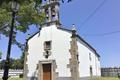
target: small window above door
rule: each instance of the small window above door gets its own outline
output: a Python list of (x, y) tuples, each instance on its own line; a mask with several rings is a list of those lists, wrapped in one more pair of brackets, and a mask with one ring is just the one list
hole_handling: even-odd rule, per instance
[(44, 50), (51, 50), (51, 41), (45, 41), (44, 44)]

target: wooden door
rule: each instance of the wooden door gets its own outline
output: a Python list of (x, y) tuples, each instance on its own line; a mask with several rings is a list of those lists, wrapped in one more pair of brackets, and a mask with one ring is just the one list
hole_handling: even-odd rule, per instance
[(52, 80), (51, 77), (51, 64), (43, 64), (43, 80)]
[(93, 74), (92, 67), (90, 67), (90, 75), (92, 78)]

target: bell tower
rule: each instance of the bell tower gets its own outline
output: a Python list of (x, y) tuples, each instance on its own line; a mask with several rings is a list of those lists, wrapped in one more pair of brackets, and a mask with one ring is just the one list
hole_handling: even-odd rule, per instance
[(45, 25), (50, 25), (55, 23), (55, 24), (59, 25), (60, 24), (59, 19), (59, 7), (60, 3), (59, 5), (59, 0), (44, 0), (41, 6), (41, 9), (44, 14), (45, 12), (46, 20), (45, 18), (45, 23), (42, 24)]

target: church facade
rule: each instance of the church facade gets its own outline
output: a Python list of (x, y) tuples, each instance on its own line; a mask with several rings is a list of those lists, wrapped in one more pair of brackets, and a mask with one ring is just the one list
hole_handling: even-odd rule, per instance
[(100, 63), (100, 56), (92, 46), (90, 45), (76, 33), (75, 25), (73, 25), (73, 29), (70, 30), (70, 29), (63, 28), (59, 23), (59, 2), (56, 0), (48, 0), (50, 1), (46, 1), (47, 6), (43, 5), (41, 7), (43, 12), (45, 12), (46, 16), (46, 23), (42, 25), (40, 31), (29, 37), (27, 43), (26, 43), (24, 69), (24, 76), (25, 80), (67, 80), (80, 80), (80, 77), (101, 76)]

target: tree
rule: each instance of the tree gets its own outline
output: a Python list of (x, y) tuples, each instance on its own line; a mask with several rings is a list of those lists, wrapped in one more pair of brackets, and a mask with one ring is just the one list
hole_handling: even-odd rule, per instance
[[(44, 22), (44, 15), (39, 13), (38, 11), (40, 11), (36, 8), (40, 5), (40, 2), (38, 2), (42, 0), (17, 0), (20, 4), (20, 8), (18, 13), (16, 19), (17, 20), (15, 25), (16, 25), (15, 29), (18, 30), (23, 31), (21, 32), (26, 32), (27, 28), (28, 30), (28, 25), (35, 24), (40, 24), (43, 20)], [(0, 7), (0, 32), (4, 32), (4, 35), (7, 30), (8, 32), (11, 22), (11, 10), (10, 8), (11, 2), (9, 2), (14, 0), (3, 0), (4, 2), (3, 1)], [(4, 30), (6, 31), (3, 31)]]
[(0, 69), (3, 69), (4, 67), (5, 60), (1, 60), (3, 61), (0, 61)]
[(24, 52), (23, 52), (20, 58), (22, 65), (24, 62)]
[(21, 65), (23, 65), (20, 61), (20, 59), (14, 59), (13, 62), (12, 66), (11, 64), (11, 69), (23, 69), (23, 66)]
[[(21, 59), (16, 59), (10, 58), (10, 62), (11, 62), (9, 67), (11, 68), (9, 69), (23, 69), (24, 64), (21, 62)], [(1, 60), (0, 63), (0, 69), (3, 69), (4, 68), (5, 60)]]
[[(39, 12), (38, 6), (39, 8), (41, 1), (42, 0), (15, 0), (20, 3), (20, 8), (17, 14), (16, 15), (16, 21), (14, 25), (15, 25), (14, 29), (13, 40), (13, 44), (19, 45), (17, 46), (19, 47), (23, 46), (16, 40), (16, 37), (17, 31), (20, 31), (24, 33), (28, 30), (29, 30), (29, 25), (33, 24), (38, 25), (40, 25), (43, 21), (44, 23), (45, 17), (44, 13)], [(6, 36), (7, 37), (8, 37), (11, 25), (11, 17), (12, 19), (11, 15), (12, 13), (10, 8), (11, 2), (12, 1), (14, 0), (2, 0), (0, 4), (0, 34), (2, 34)], [(38, 26), (37, 26), (35, 27), (40, 27)]]

